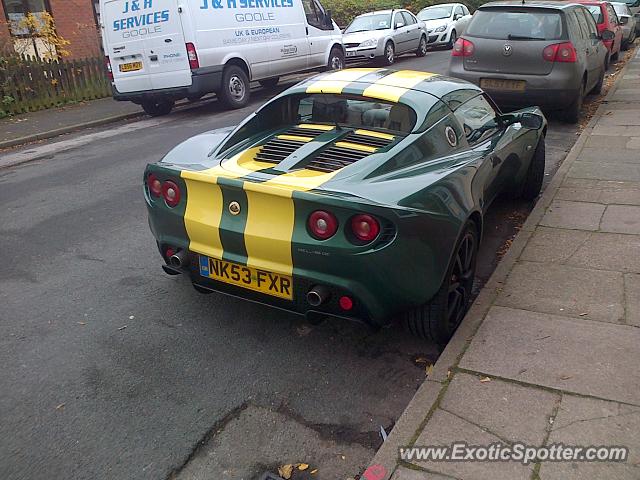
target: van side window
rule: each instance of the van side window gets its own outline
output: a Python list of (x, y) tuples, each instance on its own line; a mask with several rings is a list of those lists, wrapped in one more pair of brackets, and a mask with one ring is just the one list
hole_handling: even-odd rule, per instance
[(333, 30), (333, 26), (328, 26), (325, 15), (324, 11), (320, 5), (314, 0), (302, 0), (303, 6), (308, 24), (319, 29), (326, 30)]

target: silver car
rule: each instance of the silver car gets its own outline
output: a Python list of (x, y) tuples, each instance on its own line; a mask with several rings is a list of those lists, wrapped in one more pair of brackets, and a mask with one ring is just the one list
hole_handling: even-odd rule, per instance
[(379, 60), (385, 65), (390, 65), (394, 63), (397, 56), (407, 53), (415, 53), (419, 58), (427, 54), (427, 35), (425, 23), (419, 20), (409, 11), (402, 9), (371, 12), (361, 15), (355, 18), (343, 33), (343, 41), (346, 51), (346, 58), (348, 62), (368, 60)]
[(428, 34), (428, 42), (429, 46), (436, 46), (447, 45), (451, 48), (459, 36), (463, 34), (472, 16), (466, 6), (460, 3), (449, 3), (436, 5), (425, 8), (417, 14), (417, 18), (425, 22)]
[(640, 0), (624, 0), (624, 3), (628, 6), (634, 17), (636, 21), (636, 35), (639, 36), (640, 34)]
[(617, 15), (623, 30), (622, 49), (627, 50), (635, 41), (637, 33), (636, 19), (626, 3), (611, 2), (612, 5)]

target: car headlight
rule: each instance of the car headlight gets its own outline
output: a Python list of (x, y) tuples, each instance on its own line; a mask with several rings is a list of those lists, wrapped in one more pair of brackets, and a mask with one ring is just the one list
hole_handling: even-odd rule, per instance
[(378, 40), (376, 39), (369, 39), (360, 43), (360, 47), (370, 47), (377, 46), (378, 42)]
[(443, 32), (447, 29), (447, 25), (443, 25), (435, 29), (435, 32)]

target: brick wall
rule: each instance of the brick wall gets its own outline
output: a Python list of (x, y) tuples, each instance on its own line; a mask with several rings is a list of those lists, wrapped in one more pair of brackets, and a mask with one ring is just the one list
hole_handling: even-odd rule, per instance
[(5, 50), (9, 50), (11, 47), (10, 40), (10, 36), (5, 14), (3, 7), (2, 2), (0, 2), (0, 54)]
[(56, 23), (56, 29), (59, 35), (72, 43), (65, 48), (72, 54), (68, 58), (72, 59), (79, 58), (101, 56), (100, 39), (95, 23), (92, 0), (50, 0), (51, 11)]

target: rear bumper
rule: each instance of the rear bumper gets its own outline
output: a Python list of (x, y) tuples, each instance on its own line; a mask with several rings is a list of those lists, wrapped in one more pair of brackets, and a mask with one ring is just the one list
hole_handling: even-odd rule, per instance
[(118, 101), (131, 101), (135, 103), (141, 103), (142, 101), (160, 98), (177, 100), (189, 97), (195, 97), (218, 91), (221, 87), (224, 66), (220, 65), (192, 70), (192, 83), (190, 86), (164, 89), (151, 90), (135, 92), (120, 93), (114, 85), (112, 85), (113, 94), (113, 98)]
[(553, 71), (548, 75), (524, 75), (495, 73), (465, 70), (461, 61), (456, 60), (457, 57), (452, 57), (448, 75), (465, 80), (480, 86), (481, 79), (501, 79), (526, 81), (525, 92), (516, 91), (496, 90), (484, 88), (485, 92), (501, 107), (513, 107), (517, 108), (535, 105), (549, 109), (560, 109), (568, 107), (577, 97), (580, 87), (580, 80), (581, 76), (568, 71)]

